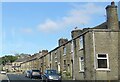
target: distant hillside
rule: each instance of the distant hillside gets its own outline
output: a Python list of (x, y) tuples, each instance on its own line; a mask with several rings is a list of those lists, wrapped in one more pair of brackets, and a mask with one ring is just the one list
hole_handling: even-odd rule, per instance
[(11, 63), (15, 61), (19, 58), (23, 57), (23, 58), (27, 56), (29, 56), (29, 54), (25, 54), (23, 53), (21, 54), (15, 54), (15, 56), (11, 55), (6, 55), (0, 58), (0, 64), (6, 65), (4, 64), (8, 63)]
[(0, 60), (0, 63), (4, 65), (9, 62), (10, 63), (11, 63), (18, 59), (18, 56), (6, 55), (7, 56), (3, 56)]

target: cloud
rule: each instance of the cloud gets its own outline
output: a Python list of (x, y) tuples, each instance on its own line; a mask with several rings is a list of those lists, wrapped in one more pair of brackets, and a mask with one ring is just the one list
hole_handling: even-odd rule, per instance
[(34, 33), (33, 32), (32, 28), (22, 28), (19, 30), (23, 33), (28, 34)]
[(38, 30), (42, 32), (51, 32), (49, 33), (54, 32), (61, 30), (61, 29), (66, 27), (67, 26), (71, 26), (84, 24), (88, 25), (93, 21), (95, 20), (92, 18), (92, 17), (96, 15), (101, 15), (103, 13), (104, 7), (93, 4), (95, 3), (90, 3), (84, 4), (85, 3), (81, 4), (72, 4), (72, 9), (65, 15), (67, 16), (61, 17), (61, 19), (56, 20), (46, 19), (45, 22), (38, 25)]
[(92, 3), (90, 3), (82, 5), (78, 4), (73, 4), (73, 8), (71, 11), (70, 9), (69, 16), (63, 18), (65, 22), (69, 23), (67, 24), (71, 24), (78, 23), (76, 24), (83, 23), (88, 24), (92, 19), (93, 21), (92, 16), (92, 15), (96, 15), (101, 14), (101, 13), (103, 10), (103, 8), (96, 5)]
[(58, 23), (50, 19), (48, 19), (42, 24), (38, 25), (38, 29), (41, 31), (46, 32), (52, 31), (52, 32), (57, 30), (58, 28)]

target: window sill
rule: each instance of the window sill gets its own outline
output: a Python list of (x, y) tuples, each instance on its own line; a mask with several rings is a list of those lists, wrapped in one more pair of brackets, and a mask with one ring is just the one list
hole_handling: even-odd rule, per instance
[(63, 56), (66, 56), (66, 54), (63, 54)]
[(83, 50), (83, 48), (80, 48), (79, 51)]
[(80, 72), (79, 70), (79, 73), (83, 73), (85, 72), (81, 70)]
[(69, 53), (72, 54), (74, 52), (72, 51)]
[(97, 68), (96, 71), (112, 71), (108, 68)]
[(66, 71), (63, 71), (63, 73), (66, 73)]
[(55, 62), (57, 62), (56, 60)]

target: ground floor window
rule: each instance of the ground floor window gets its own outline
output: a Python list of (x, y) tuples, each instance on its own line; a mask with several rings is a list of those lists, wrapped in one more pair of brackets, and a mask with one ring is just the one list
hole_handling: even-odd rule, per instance
[(64, 60), (63, 64), (64, 62), (64, 72), (66, 69), (66, 63), (67, 65), (66, 60)]
[(97, 68), (99, 69), (103, 68), (101, 69), (106, 69), (107, 68), (108, 70), (109, 66), (109, 63), (108, 54), (97, 54)]
[(79, 57), (79, 60), (80, 72), (84, 72), (84, 57)]

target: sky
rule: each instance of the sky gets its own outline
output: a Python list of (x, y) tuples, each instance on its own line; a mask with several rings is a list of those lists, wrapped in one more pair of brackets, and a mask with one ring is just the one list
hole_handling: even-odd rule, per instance
[[(46, 49), (50, 51), (51, 50), (58, 46), (58, 40), (61, 38), (68, 38), (70, 41), (71, 37), (71, 31), (75, 29), (75, 27), (78, 27), (78, 29), (89, 28), (96, 26), (106, 21), (106, 14), (105, 7), (108, 5), (110, 5), (110, 2), (2, 2), (2, 7), (0, 5), (0, 8), (2, 8), (2, 17), (2, 23), (0, 31), (0, 36), (3, 38), (0, 38), (1, 45), (3, 45), (0, 48), (0, 56), (4, 56), (4, 55), (20, 53), (32, 54), (37, 53), (42, 50)], [(116, 6), (118, 4), (117, 2)]]

